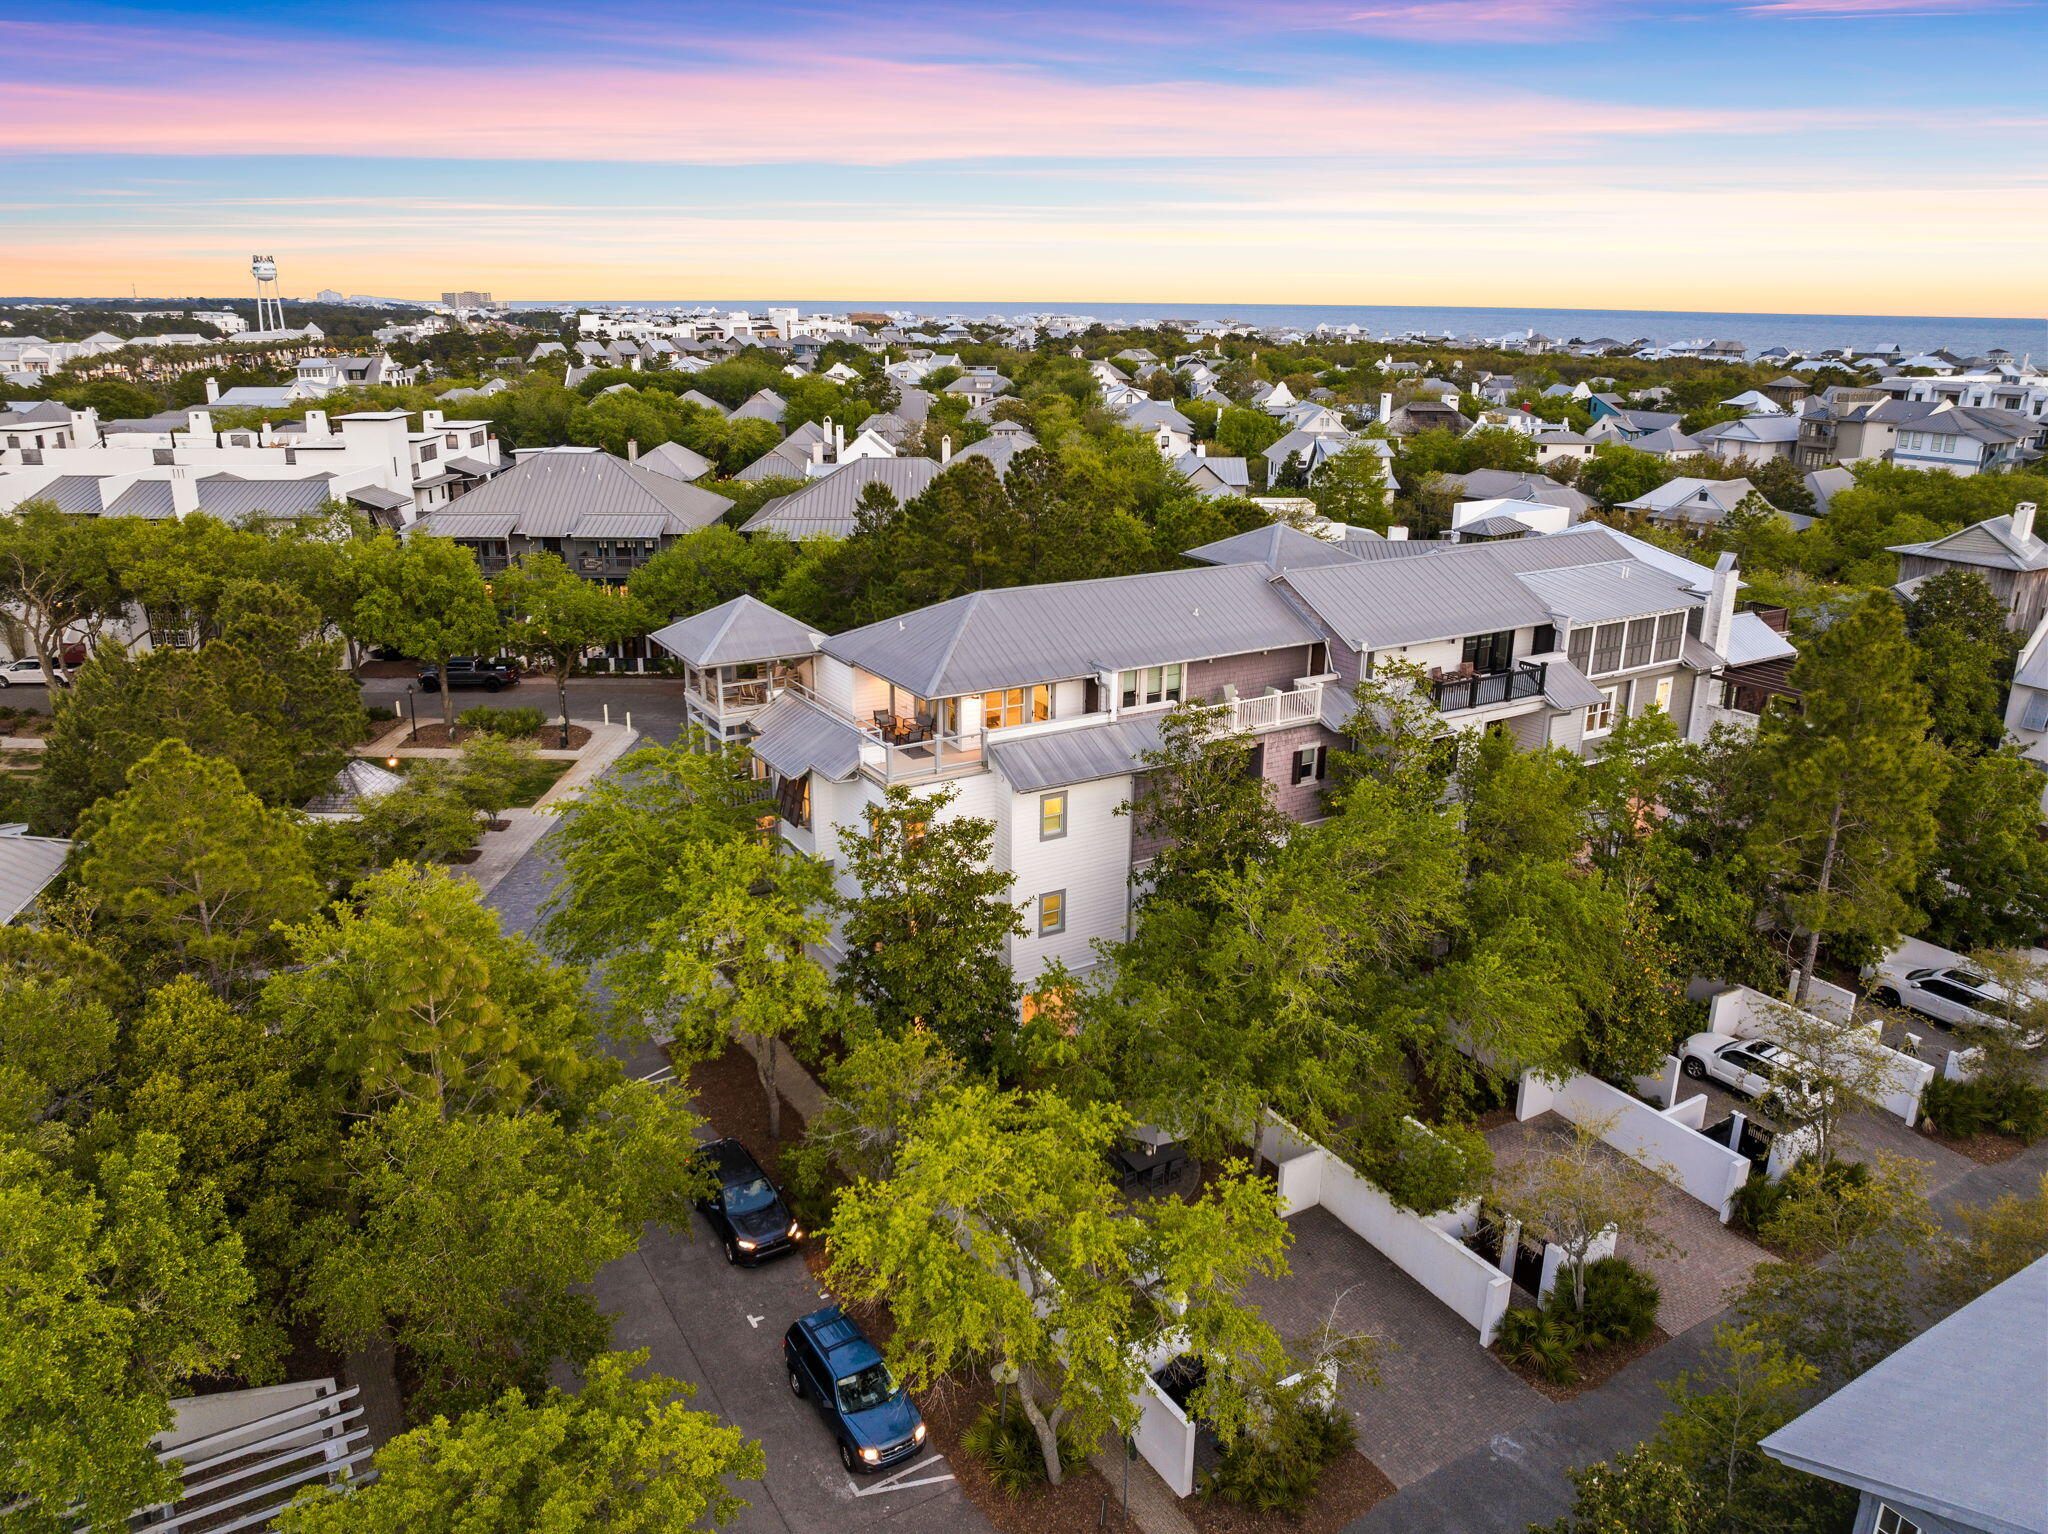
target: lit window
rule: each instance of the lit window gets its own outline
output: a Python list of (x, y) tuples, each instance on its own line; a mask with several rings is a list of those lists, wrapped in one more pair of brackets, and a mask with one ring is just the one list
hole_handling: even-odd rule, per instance
[(1873, 1527), (1874, 1534), (1923, 1534), (1922, 1526), (1900, 1514), (1889, 1505), (1881, 1503)]
[(1660, 711), (1669, 713), (1674, 687), (1674, 679), (1670, 677), (1663, 677), (1656, 682), (1653, 706)]
[(983, 695), (984, 728), (993, 730), (1022, 724), (1027, 721), (1042, 722), (1051, 719), (1051, 688), (1045, 684), (1031, 687), (989, 692)]
[(1613, 729), (1618, 711), (1623, 707), (1621, 686), (1600, 689), (1600, 701), (1586, 709), (1584, 734), (1590, 735), (1607, 733)]
[(1067, 796), (1065, 792), (1042, 795), (1040, 810), (1040, 840), (1056, 839), (1065, 836), (1067, 832)]
[(1039, 916), (1038, 935), (1052, 935), (1063, 933), (1065, 929), (1065, 890), (1042, 893), (1038, 901)]

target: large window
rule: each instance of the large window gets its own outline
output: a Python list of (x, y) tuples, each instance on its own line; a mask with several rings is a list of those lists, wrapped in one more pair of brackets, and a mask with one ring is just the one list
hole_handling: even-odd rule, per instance
[(1512, 630), (1487, 634), (1468, 636), (1462, 642), (1462, 662), (1473, 666), (1476, 672), (1483, 675), (1491, 675), (1508, 669), (1512, 665), (1514, 636)]
[(1577, 628), (1570, 632), (1566, 651), (1571, 664), (1590, 677), (1677, 659), (1681, 651), (1686, 627), (1685, 615), (1678, 612)]
[(1119, 678), (1122, 707), (1127, 709), (1166, 702), (1175, 703), (1181, 701), (1183, 685), (1183, 665), (1173, 664), (1121, 672)]
[(1038, 899), (1038, 935), (1053, 935), (1063, 933), (1066, 927), (1065, 912), (1066, 891), (1062, 889), (1041, 894)]
[(1052, 718), (1052, 689), (1046, 685), (984, 693), (983, 698), (984, 728), (994, 730), (1028, 722), (1042, 722)]

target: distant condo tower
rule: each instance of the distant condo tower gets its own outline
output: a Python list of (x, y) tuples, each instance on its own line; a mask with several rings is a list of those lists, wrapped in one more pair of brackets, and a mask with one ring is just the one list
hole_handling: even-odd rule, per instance
[(257, 312), (255, 329), (262, 331), (282, 330), (284, 326), (281, 299), (278, 292), (276, 263), (273, 256), (252, 256), (251, 270), (257, 284)]

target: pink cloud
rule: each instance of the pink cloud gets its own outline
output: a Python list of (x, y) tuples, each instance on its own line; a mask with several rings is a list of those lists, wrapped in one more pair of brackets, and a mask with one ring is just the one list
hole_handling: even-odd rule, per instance
[(1959, 15), (2006, 9), (2007, 0), (1746, 0), (1741, 9), (1752, 15), (1803, 18), (1835, 18), (1918, 17)]
[[(0, 104), (0, 145), (46, 152), (337, 154), (358, 156), (586, 159), (717, 164), (822, 161), (875, 164), (992, 158), (1109, 160), (1202, 158), (1310, 160), (1384, 155), (1531, 157), (1589, 140), (1775, 131), (1813, 121), (1804, 113), (1762, 114), (1703, 105), (1615, 105), (1493, 89), (1476, 98), (1425, 83), (1353, 80), (1341, 88), (1183, 81), (1095, 82), (974, 64), (936, 64), (850, 56), (782, 66), (651, 69), (544, 63), (469, 69), (456, 63), (244, 72), (231, 92), (210, 84), (16, 86)], [(350, 101), (348, 122), (335, 124), (302, 108), (331, 94)]]

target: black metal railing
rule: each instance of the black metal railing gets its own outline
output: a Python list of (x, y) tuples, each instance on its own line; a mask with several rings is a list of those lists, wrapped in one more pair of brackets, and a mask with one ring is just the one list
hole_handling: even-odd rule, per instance
[(1432, 684), (1433, 699), (1438, 709), (1445, 712), (1477, 708), (1540, 695), (1544, 690), (1547, 674), (1547, 663), (1524, 662), (1508, 670), (1495, 673), (1442, 679)]

